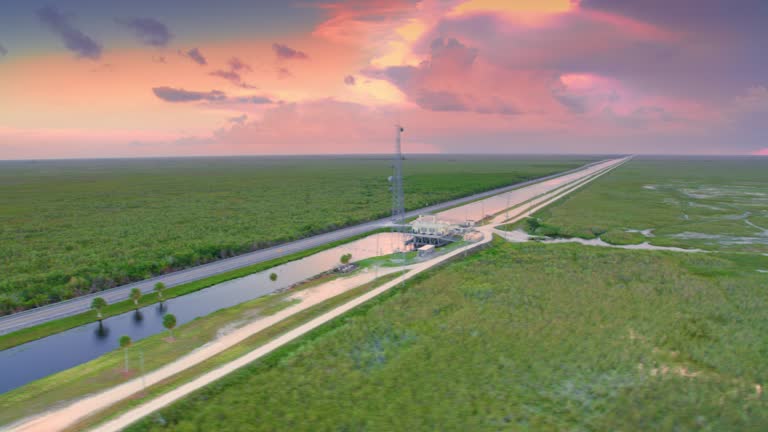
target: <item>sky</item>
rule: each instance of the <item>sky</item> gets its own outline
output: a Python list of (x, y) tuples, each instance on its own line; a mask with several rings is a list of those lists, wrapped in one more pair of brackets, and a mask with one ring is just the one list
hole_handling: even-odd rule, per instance
[(137, 0), (116, 3), (100, 0), (4, 0), (0, 6), (0, 159), (18, 159), (283, 154), (391, 153), (397, 124), (404, 126), (403, 146), (405, 153), (544, 153), (768, 155), (768, 1), (758, 0)]

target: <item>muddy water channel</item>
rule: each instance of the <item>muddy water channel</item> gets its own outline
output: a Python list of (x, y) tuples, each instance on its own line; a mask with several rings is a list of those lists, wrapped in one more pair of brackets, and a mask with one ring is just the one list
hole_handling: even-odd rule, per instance
[[(156, 304), (141, 308), (138, 313), (130, 312), (105, 319), (102, 326), (94, 323), (75, 328), (0, 352), (0, 393), (9, 391), (30, 382), (91, 360), (117, 348), (119, 336), (128, 335), (135, 341), (166, 331), (162, 325), (162, 316), (167, 313), (175, 314), (178, 326), (216, 311), (284, 289), (321, 273), (331, 270), (338, 265), (341, 255), (351, 253), (353, 261), (394, 253), (403, 247), (403, 240), (400, 234), (380, 233), (318, 253), (314, 255), (241, 278), (221, 283), (202, 290), (166, 301), (162, 308)], [(276, 281), (269, 280), (270, 273), (276, 273), (278, 277)]]
[[(656, 246), (645, 242), (640, 244), (622, 245), (614, 245), (606, 242), (600, 238), (590, 239), (575, 238), (547, 238), (543, 240), (536, 240), (542, 243), (548, 244), (569, 243), (577, 243), (590, 246), (607, 247), (634, 250), (654, 250), (680, 252), (693, 253), (704, 253), (708, 252), (700, 249), (687, 249), (675, 247)], [(496, 233), (511, 242), (525, 242), (534, 241), (534, 238), (521, 230), (509, 231), (510, 232), (497, 230)]]

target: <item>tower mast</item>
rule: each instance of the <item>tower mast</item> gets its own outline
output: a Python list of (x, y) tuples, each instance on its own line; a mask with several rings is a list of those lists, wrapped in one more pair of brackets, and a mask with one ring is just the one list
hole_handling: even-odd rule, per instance
[(392, 231), (395, 235), (396, 241), (402, 242), (400, 250), (401, 260), (403, 267), (401, 283), (404, 287), (405, 281), (406, 247), (405, 218), (403, 180), (402, 168), (403, 162), (401, 143), (401, 135), (404, 131), (403, 127), (398, 124), (396, 126), (396, 136), (395, 149), (393, 163), (393, 174), (391, 178), (392, 200)]
[(393, 163), (392, 190), (393, 207), (392, 208), (392, 222), (396, 225), (402, 226), (405, 222), (404, 197), (403, 187), (402, 168), (401, 134), (405, 131), (400, 125), (396, 125), (396, 139)]

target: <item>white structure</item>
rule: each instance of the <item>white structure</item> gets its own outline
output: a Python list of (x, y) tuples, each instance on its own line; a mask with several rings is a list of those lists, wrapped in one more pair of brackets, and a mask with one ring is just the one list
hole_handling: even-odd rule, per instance
[(435, 248), (435, 246), (431, 244), (427, 244), (422, 246), (417, 249), (418, 257), (422, 257), (430, 255), (434, 252)]
[(448, 222), (438, 220), (435, 215), (420, 215), (416, 220), (411, 223), (412, 232), (416, 234), (434, 236), (448, 236), (456, 232), (457, 226)]

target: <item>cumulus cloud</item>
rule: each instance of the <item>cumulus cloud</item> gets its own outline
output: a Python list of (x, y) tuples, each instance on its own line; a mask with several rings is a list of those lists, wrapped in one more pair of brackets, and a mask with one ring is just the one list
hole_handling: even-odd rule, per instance
[[(236, 149), (238, 153), (293, 154), (348, 153), (377, 153), (389, 148), (391, 139), (391, 121), (386, 121), (387, 115), (384, 111), (358, 104), (338, 101), (330, 99), (324, 99), (295, 103), (287, 103), (269, 108), (257, 119), (241, 123), (234, 123), (229, 127), (215, 131), (210, 139), (217, 144)], [(322, 141), (316, 138), (323, 137)]]
[(241, 114), (243, 115), (228, 118), (229, 122), (241, 125), (244, 124), (248, 117), (246, 114)]
[(732, 110), (742, 113), (747, 112), (760, 112), (768, 114), (768, 87), (764, 86), (755, 86), (747, 89), (745, 94), (735, 98)]
[(244, 103), (260, 105), (265, 104), (271, 104), (275, 102), (271, 98), (264, 96), (246, 96), (244, 97), (238, 97), (231, 100), (240, 103)]
[(238, 71), (247, 72), (252, 72), (251, 66), (245, 63), (237, 57), (232, 57), (228, 62), (231, 71), (240, 72)]
[(469, 109), (462, 101), (461, 97), (457, 94), (446, 91), (436, 91), (422, 90), (415, 95), (415, 102), (422, 107), (434, 111), (468, 111)]
[(211, 76), (215, 76), (220, 77), (232, 82), (239, 84), (241, 81), (241, 76), (237, 73), (233, 71), (221, 70), (217, 70), (210, 73)]
[(636, 129), (643, 129), (664, 122), (672, 122), (678, 120), (675, 116), (668, 112), (665, 108), (657, 106), (640, 106), (628, 113), (623, 114), (615, 112), (611, 107), (604, 108), (601, 114), (605, 118), (620, 126)]
[(206, 59), (199, 50), (198, 48), (193, 48), (185, 52), (180, 52), (180, 54), (190, 59), (199, 65), (203, 66), (208, 64)]
[(247, 64), (236, 57), (232, 57), (228, 62), (229, 70), (224, 70), (220, 69), (210, 73), (210, 75), (219, 77), (227, 80), (234, 85), (243, 88), (254, 89), (257, 87), (243, 81), (241, 74), (242, 73), (252, 72), (252, 68)]
[(350, 75), (346, 75), (344, 79), (344, 82), (346, 85), (353, 86), (356, 84), (356, 80), (354, 76)]
[[(404, 20), (418, 8), (425, 14), (438, 16), (436, 9), (440, 7), (434, 1), (404, 0), (357, 0), (353, 1), (322, 2), (314, 4), (328, 14), (326, 19), (318, 24), (312, 35), (338, 43), (352, 45), (357, 45), (371, 41), (380, 41), (389, 37), (393, 27), (400, 23)], [(456, 2), (455, 0), (442, 2), (446, 5)]]
[(157, 97), (165, 101), (174, 103), (200, 101), (219, 101), (226, 100), (227, 96), (224, 92), (216, 90), (208, 91), (210, 92), (189, 91), (181, 88), (161, 87), (156, 87), (151, 90)]
[(277, 43), (273, 43), (272, 48), (278, 59), (290, 60), (295, 59), (301, 60), (305, 60), (309, 58), (307, 54), (301, 51), (299, 51), (285, 45)]
[(433, 39), (429, 46), (430, 57), (416, 66), (392, 66), (380, 69), (364, 69), (363, 74), (369, 77), (388, 81), (397, 87), (413, 102), (425, 109), (433, 111), (468, 111), (486, 114), (512, 115), (521, 113), (516, 103), (500, 90), (505, 84), (498, 79), (503, 78), (503, 71), (483, 65), (476, 64), (479, 52), (476, 48), (470, 47), (454, 38), (442, 38)]
[(284, 67), (279, 67), (277, 70), (278, 79), (285, 79), (293, 77), (293, 76), (292, 72), (288, 69)]
[(215, 104), (254, 104), (258, 105), (275, 103), (272, 99), (266, 96), (257, 95), (230, 97), (224, 92), (219, 90), (203, 91), (191, 91), (181, 88), (176, 88), (164, 86), (162, 87), (156, 87), (152, 89), (153, 93), (159, 98), (167, 102), (177, 103), (196, 102), (209, 102)]
[(64, 14), (60, 10), (53, 6), (48, 5), (37, 10), (37, 16), (39, 20), (55, 34), (59, 37), (69, 51), (75, 53), (78, 57), (96, 60), (100, 58), (102, 53), (102, 45), (97, 42), (72, 25), (70, 21), (70, 16)]
[[(736, 5), (716, 0), (682, 0), (671, 2), (663, 0), (581, 0), (571, 12), (544, 16), (539, 19), (520, 19), (513, 14), (482, 12), (446, 17), (428, 31), (424, 40), (446, 35), (470, 42), (481, 50), (484, 59), (501, 67), (513, 69), (534, 69), (559, 73), (589, 73), (613, 77), (644, 91), (649, 90), (672, 97), (694, 99), (726, 99), (745, 87), (762, 81), (768, 74), (768, 56), (764, 55), (764, 42), (768, 37), (768, 3), (761, 0), (742, 0)], [(415, 47), (423, 55), (429, 48), (423, 42)]]
[(161, 22), (151, 18), (115, 18), (115, 22), (132, 30), (135, 36), (144, 44), (152, 46), (166, 46), (173, 37), (166, 25)]
[(553, 98), (572, 113), (581, 114), (588, 112), (589, 108), (589, 97), (587, 93), (583, 91), (576, 91), (570, 88), (560, 80), (555, 80), (552, 84), (550, 89)]

